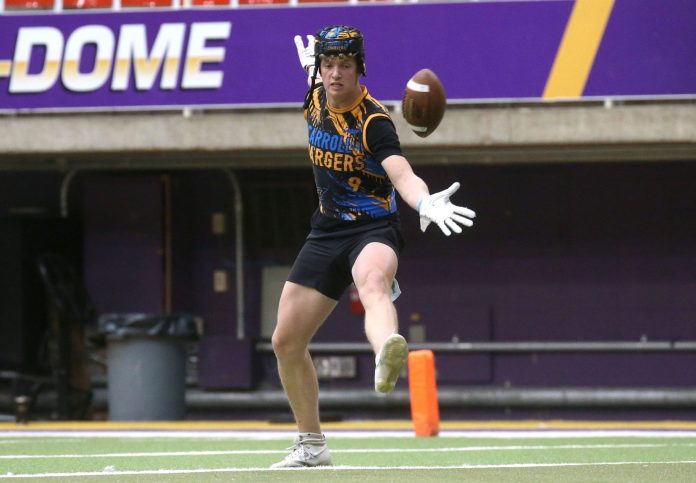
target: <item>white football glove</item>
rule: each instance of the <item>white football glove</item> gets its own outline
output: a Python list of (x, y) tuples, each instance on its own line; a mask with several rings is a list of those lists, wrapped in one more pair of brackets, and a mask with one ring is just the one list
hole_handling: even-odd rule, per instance
[(315, 63), (314, 47), (315, 43), (315, 39), (313, 35), (305, 35), (309, 44), (305, 47), (301, 35), (295, 35), (294, 39), (299, 59), (303, 69), (310, 75), (310, 69), (314, 67)]
[(424, 232), (431, 222), (435, 222), (446, 236), (452, 235), (450, 229), (456, 233), (461, 233), (462, 229), (457, 223), (469, 227), (473, 226), (472, 219), (476, 216), (475, 212), (467, 208), (454, 205), (450, 202), (450, 198), (460, 187), (459, 183), (455, 182), (447, 189), (443, 191), (429, 195), (424, 196), (419, 203), (418, 208), (420, 219), (421, 230)]

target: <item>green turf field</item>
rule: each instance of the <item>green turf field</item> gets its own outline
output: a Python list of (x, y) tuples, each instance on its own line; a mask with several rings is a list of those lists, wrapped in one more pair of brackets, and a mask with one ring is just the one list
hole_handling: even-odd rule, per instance
[(293, 470), (270, 470), (267, 466), (283, 457), (293, 436), (287, 432), (254, 431), (196, 432), (177, 431), (95, 432), (74, 431), (30, 432), (0, 431), (0, 480), (87, 482), (96, 481), (120, 482), (295, 481), (431, 482), (450, 481), (483, 482), (696, 482), (696, 433), (692, 431), (593, 431), (509, 431), (505, 432), (443, 431), (440, 437), (416, 438), (407, 431), (376, 432), (364, 431), (327, 431), (335, 467), (330, 468)]

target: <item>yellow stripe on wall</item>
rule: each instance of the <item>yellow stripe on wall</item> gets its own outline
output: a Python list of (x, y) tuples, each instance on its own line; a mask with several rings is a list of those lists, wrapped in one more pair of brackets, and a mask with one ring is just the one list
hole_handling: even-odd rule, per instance
[(558, 98), (576, 98), (582, 95), (615, 0), (576, 0), (544, 91), (543, 98), (547, 99)]

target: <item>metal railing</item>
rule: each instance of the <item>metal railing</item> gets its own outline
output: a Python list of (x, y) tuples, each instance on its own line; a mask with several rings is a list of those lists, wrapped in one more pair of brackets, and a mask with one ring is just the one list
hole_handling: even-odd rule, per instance
[[(409, 343), (409, 350), (431, 349), (435, 352), (452, 353), (496, 353), (563, 352), (687, 352), (696, 351), (696, 341), (557, 341), (471, 342), (443, 342)], [(373, 348), (367, 343), (316, 342), (309, 345), (310, 353), (371, 353)], [(272, 344), (268, 342), (261, 342), (256, 344), (256, 351), (263, 353), (273, 352)]]
[[(667, 409), (684, 408), (693, 409), (696, 405), (696, 388), (657, 387), (653, 388), (633, 387), (617, 388), (601, 387), (510, 387), (463, 386), (459, 387), (438, 387), (438, 401), (441, 408), (574, 408)], [(186, 395), (187, 407), (198, 410), (231, 409), (288, 409), (287, 398), (281, 389), (264, 389), (246, 392), (235, 391), (223, 392), (208, 392), (200, 390), (189, 390)], [(371, 389), (325, 388), (318, 393), (322, 409), (375, 409), (408, 408), (410, 403), (408, 390), (397, 389), (386, 397)], [(97, 392), (95, 402), (105, 404), (104, 395)]]

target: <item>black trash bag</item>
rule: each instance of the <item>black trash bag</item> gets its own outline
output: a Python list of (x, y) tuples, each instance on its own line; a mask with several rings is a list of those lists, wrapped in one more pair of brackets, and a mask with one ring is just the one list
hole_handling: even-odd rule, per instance
[(109, 338), (144, 337), (175, 337), (189, 339), (197, 339), (199, 335), (195, 318), (189, 314), (154, 314), (132, 313), (109, 313), (101, 315), (98, 319), (98, 333)]

